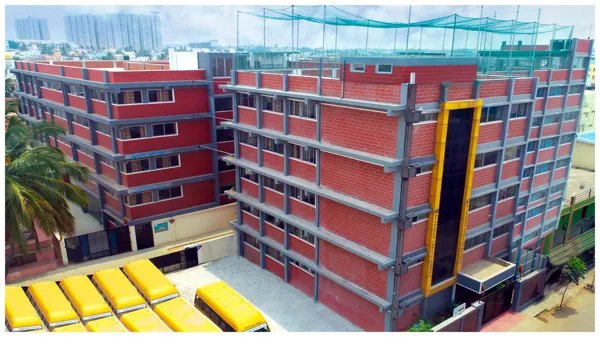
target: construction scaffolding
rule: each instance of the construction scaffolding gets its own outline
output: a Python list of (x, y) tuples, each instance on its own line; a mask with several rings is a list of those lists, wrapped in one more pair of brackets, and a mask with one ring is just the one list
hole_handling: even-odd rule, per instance
[[(537, 9), (537, 21), (531, 22), (519, 21), (520, 7), (516, 7), (516, 15), (514, 20), (497, 20), (495, 11), (493, 17), (484, 17), (482, 5), (480, 17), (476, 18), (454, 14), (422, 21), (412, 21), (413, 8), (409, 7), (408, 22), (389, 22), (372, 19), (351, 13), (337, 6), (323, 6), (292, 6), (280, 9), (264, 8), (252, 12), (238, 11), (237, 22), (237, 37), (236, 50), (240, 56), (236, 61), (238, 69), (249, 69), (264, 70), (285, 69), (295, 71), (309, 69), (315, 69), (322, 73), (321, 67), (336, 69), (344, 56), (428, 57), (473, 57), (479, 60), (479, 72), (483, 74), (501, 75), (517, 75), (522, 76), (524, 72), (532, 73), (535, 69), (556, 69), (567, 60), (561, 59), (564, 49), (552, 49), (570, 47), (565, 44), (560, 45), (554, 44), (560, 34), (562, 39), (572, 38), (574, 27), (540, 23), (541, 9)], [(262, 21), (263, 35), (262, 48), (244, 49), (239, 42), (240, 15)], [(267, 47), (267, 22), (271, 20), (283, 22), (288, 21), (291, 27), (291, 42), (287, 48)], [(352, 27), (365, 28), (365, 41), (364, 46), (342, 49), (338, 44), (339, 30)], [(322, 25), (322, 39), (321, 48), (305, 48), (300, 46), (300, 29), (306, 29), (307, 24)], [(369, 30), (373, 35), (373, 29), (393, 30), (393, 48), (369, 48)], [(443, 29), (442, 39), (438, 45), (442, 48), (423, 48), (423, 31), (430, 29)], [(409, 47), (412, 29), (420, 29), (418, 46)], [(404, 43), (398, 41), (399, 30), (406, 30), (406, 37)], [(545, 42), (539, 38), (545, 35), (548, 48), (532, 47)], [(328, 76), (335, 77), (336, 71), (330, 71)], [(464, 44), (459, 39), (459, 34), (463, 34)], [(527, 45), (522, 43), (524, 39), (529, 40)], [(311, 42), (315, 42), (318, 37), (313, 37)], [(500, 49), (493, 46), (501, 43)], [(334, 43), (327, 44), (333, 38)], [(445, 44), (449, 38), (449, 47)], [(285, 58), (288, 62), (280, 62)]]

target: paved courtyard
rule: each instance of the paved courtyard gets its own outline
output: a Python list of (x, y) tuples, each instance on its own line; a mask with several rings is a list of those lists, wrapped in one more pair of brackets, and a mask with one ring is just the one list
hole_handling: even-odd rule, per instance
[(276, 276), (258, 267), (242, 257), (235, 256), (225, 258), (196, 267), (172, 273), (166, 275), (177, 287), (184, 299), (193, 303), (196, 289), (201, 286), (222, 280), (247, 299), (262, 312), (273, 332), (346, 332), (363, 331), (351, 323), (323, 305), (314, 301), (299, 290), (286, 283)]

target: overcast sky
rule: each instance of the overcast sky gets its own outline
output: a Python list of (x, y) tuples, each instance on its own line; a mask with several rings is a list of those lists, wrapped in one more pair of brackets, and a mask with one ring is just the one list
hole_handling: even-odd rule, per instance
[[(48, 19), (52, 40), (65, 40), (63, 14), (103, 14), (121, 12), (148, 14), (153, 11), (159, 12), (162, 20), (163, 44), (186, 44), (190, 42), (218, 39), (222, 45), (236, 45), (236, 12), (257, 10), (263, 8), (256, 6), (178, 6), (6, 6), (6, 39), (16, 38), (15, 19), (30, 16)], [(520, 6), (519, 21), (533, 22), (537, 20), (537, 8), (541, 8), (541, 22), (562, 25), (575, 25), (574, 36), (581, 38), (594, 37), (594, 6)], [(346, 11), (378, 21), (408, 21), (408, 6), (338, 6)], [(420, 21), (456, 13), (463, 16), (480, 17), (481, 6), (412, 6), (411, 22)], [(263, 19), (240, 14), (240, 45), (253, 44), (263, 44)], [(289, 21), (267, 20), (266, 31), (266, 45), (283, 47), (291, 45), (292, 27)], [(338, 27), (337, 48), (364, 48), (366, 39), (366, 29), (357, 27)], [(317, 47), (322, 46), (322, 25), (303, 21), (300, 25), (300, 46)], [(369, 29), (369, 48), (392, 48), (394, 40), (394, 29)], [(483, 16), (494, 17), (494, 10), (498, 19), (513, 20), (516, 15), (516, 6), (485, 6)], [(422, 39), (423, 48), (441, 47), (444, 34), (444, 29), (424, 29)], [(475, 47), (477, 32), (470, 32), (469, 40), (465, 31), (457, 31), (455, 36), (456, 48), (462, 48), (468, 40), (467, 47)], [(335, 27), (327, 27), (326, 36), (326, 49), (333, 49), (335, 44)], [(414, 27), (410, 32), (409, 47), (418, 47), (421, 31)], [(403, 49), (406, 42), (406, 29), (399, 29), (397, 33), (397, 44), (399, 49)], [(502, 40), (508, 40), (508, 36), (495, 35), (492, 42), (491, 36), (486, 38), (488, 42), (498, 47)], [(550, 41), (551, 33), (538, 38), (538, 44)], [(447, 49), (451, 43), (452, 31), (448, 30), (445, 45)], [(568, 38), (568, 30), (557, 33), (557, 38)], [(523, 44), (531, 44), (531, 36), (522, 36)]]

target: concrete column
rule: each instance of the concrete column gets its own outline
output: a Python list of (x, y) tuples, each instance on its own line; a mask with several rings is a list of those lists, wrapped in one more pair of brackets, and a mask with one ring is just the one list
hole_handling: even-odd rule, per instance
[(68, 260), (66, 248), (66, 243), (65, 239), (59, 241), (61, 254), (62, 262), (63, 265), (68, 265), (69, 261)]
[(129, 226), (129, 231), (131, 246), (131, 250), (132, 252), (136, 252), (137, 250), (137, 242), (135, 232), (135, 226)]

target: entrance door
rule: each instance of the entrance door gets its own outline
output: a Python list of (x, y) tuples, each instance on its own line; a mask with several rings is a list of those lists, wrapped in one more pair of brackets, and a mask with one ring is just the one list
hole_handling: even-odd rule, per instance
[(151, 223), (146, 223), (148, 224), (135, 225), (135, 229), (137, 245), (138, 250), (140, 250), (154, 247), (153, 232)]
[(185, 268), (189, 268), (192, 267), (197, 266), (199, 262), (198, 259), (198, 255), (199, 251), (201, 248), (201, 246), (195, 246), (197, 247), (192, 247), (184, 249), (185, 261)]
[(482, 325), (486, 324), (506, 311), (511, 307), (513, 295), (514, 285), (514, 281), (509, 281), (499, 286), (489, 294), (482, 298), (481, 301), (485, 303), (482, 321)]

